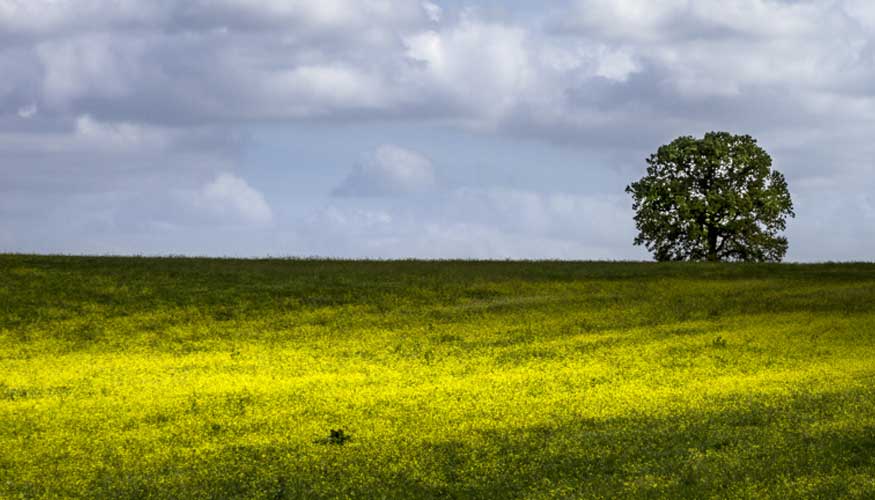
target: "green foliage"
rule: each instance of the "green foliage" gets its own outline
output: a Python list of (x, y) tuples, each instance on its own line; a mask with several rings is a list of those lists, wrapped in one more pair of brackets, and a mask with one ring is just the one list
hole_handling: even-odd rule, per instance
[(875, 487), (875, 264), (814, 265), (673, 263), (331, 261), (48, 257), (0, 255), (0, 498), (173, 499), (490, 498), (874, 498)]
[(718, 348), (726, 348), (727, 346), (727, 340), (720, 336), (718, 336), (713, 339), (711, 343), (713, 347)]
[(352, 438), (341, 429), (331, 429), (328, 438), (321, 438), (313, 441), (318, 444), (343, 445)]
[(781, 173), (773, 170), (771, 157), (748, 135), (734, 135), (724, 132), (709, 132), (701, 139), (681, 137), (662, 147), (647, 159), (647, 175), (625, 189), (634, 199), (635, 220), (639, 233), (635, 240), (636, 245), (645, 245), (658, 261), (685, 260), (779, 262), (787, 252), (788, 241), (778, 233), (786, 228), (786, 218), (795, 216), (786, 181)]

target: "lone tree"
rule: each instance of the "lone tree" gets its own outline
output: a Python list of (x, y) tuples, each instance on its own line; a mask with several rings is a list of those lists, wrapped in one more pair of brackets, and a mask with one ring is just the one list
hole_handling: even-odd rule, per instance
[(633, 243), (646, 246), (658, 261), (696, 260), (719, 261), (781, 261), (788, 248), (787, 238), (777, 235), (786, 228), (787, 216), (794, 217), (793, 207), (784, 176), (771, 168), (771, 157), (749, 135), (734, 135), (724, 132), (709, 132), (701, 139), (685, 136), (661, 147), (647, 159), (647, 175), (625, 188), (634, 198), (635, 221), (639, 233)]

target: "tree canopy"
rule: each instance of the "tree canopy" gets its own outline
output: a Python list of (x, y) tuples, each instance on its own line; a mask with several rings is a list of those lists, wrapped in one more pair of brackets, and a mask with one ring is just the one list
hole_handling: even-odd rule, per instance
[(645, 245), (658, 261), (693, 260), (724, 261), (781, 261), (788, 248), (787, 239), (778, 233), (786, 229), (786, 217), (796, 217), (784, 175), (772, 169), (772, 159), (750, 135), (735, 135), (725, 132), (710, 132), (700, 139), (689, 136), (680, 137), (661, 147), (647, 159), (647, 175), (625, 188), (634, 199), (635, 221), (639, 233), (633, 242), (637, 245)]

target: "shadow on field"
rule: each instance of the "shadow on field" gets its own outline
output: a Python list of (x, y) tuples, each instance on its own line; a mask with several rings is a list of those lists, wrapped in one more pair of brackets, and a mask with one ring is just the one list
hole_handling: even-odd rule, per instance
[[(870, 389), (829, 394), (799, 395), (790, 400), (774, 401), (743, 398), (721, 401), (722, 410), (698, 412), (664, 418), (633, 417), (604, 420), (577, 420), (554, 426), (538, 426), (510, 431), (494, 430), (477, 432), (470, 440), (429, 443), (417, 459), (428, 477), (439, 478), (440, 485), (419, 481), (420, 471), (403, 479), (405, 495), (422, 498), (512, 498), (542, 495), (581, 498), (649, 497), (658, 498), (755, 497), (872, 498), (875, 493), (875, 419), (863, 422), (841, 420), (845, 409), (863, 404), (875, 410), (875, 391)], [(397, 479), (385, 476), (387, 483)]]
[(850, 314), (869, 314), (875, 290), (875, 264), (828, 264), (814, 265), (669, 263), (420, 261), (244, 260), (172, 258), (133, 258), (0, 255), (0, 325), (22, 341), (37, 337), (60, 338), (77, 347), (105, 343), (106, 334), (94, 325), (111, 326), (117, 335), (131, 336), (144, 331), (164, 335), (176, 325), (206, 324), (219, 331), (246, 332), (234, 322), (258, 322), (258, 330), (290, 334), (296, 327), (315, 326), (350, 332), (360, 325), (402, 329), (432, 321), (439, 323), (469, 323), (491, 318), (513, 318), (536, 313), (544, 317), (592, 315), (590, 330), (631, 328), (698, 319), (711, 320), (734, 315), (798, 312)]
[[(875, 388), (823, 394), (800, 394), (788, 399), (740, 397), (715, 401), (711, 410), (662, 417), (634, 416), (604, 420), (578, 419), (552, 425), (476, 431), (463, 438), (437, 441), (419, 440), (415, 431), (374, 442), (355, 440), (343, 447), (312, 444), (227, 445), (206, 454), (179, 446), (164, 450), (165, 462), (151, 463), (117, 459), (107, 450), (98, 458), (100, 465), (82, 482), (90, 498), (417, 498), (510, 498), (533, 497), (595, 498), (873, 498), (875, 486), (875, 419), (856, 421), (845, 419), (848, 413), (875, 415)], [(6, 465), (0, 471), (6, 492), (13, 496), (77, 496), (72, 484), (53, 484), (51, 476), (38, 483), (22, 483)]]
[[(875, 264), (748, 264), (524, 261), (363, 261), (284, 259), (241, 260), (227, 259), (35, 256), (0, 254), (0, 276), (9, 289), (17, 292), (4, 297), (14, 302), (17, 311), (26, 310), (27, 306), (87, 303), (120, 307), (129, 312), (164, 306), (215, 306), (217, 320), (233, 319), (240, 311), (235, 306), (259, 307), (263, 306), (326, 307), (368, 303), (390, 306), (393, 300), (404, 298), (408, 303), (431, 304), (445, 300), (516, 301), (514, 290), (522, 286), (536, 289), (545, 284), (582, 284), (603, 283), (608, 291), (625, 283), (629, 284), (628, 292), (650, 287), (663, 288), (663, 282), (677, 281), (732, 284), (737, 281), (772, 282), (783, 288), (810, 285), (872, 284), (875, 279)], [(601, 297), (608, 301), (622, 297), (608, 292)]]

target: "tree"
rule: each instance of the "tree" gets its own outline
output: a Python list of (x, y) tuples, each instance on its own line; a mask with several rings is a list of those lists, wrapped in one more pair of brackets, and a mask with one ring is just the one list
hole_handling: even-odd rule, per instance
[(786, 217), (796, 217), (784, 175), (771, 169), (772, 159), (749, 135), (734, 135), (724, 132), (709, 132), (701, 139), (685, 136), (661, 147), (647, 159), (647, 175), (625, 188), (634, 198), (635, 221), (639, 233), (633, 243), (646, 246), (658, 261), (695, 260), (720, 261), (781, 261), (788, 248), (787, 238), (777, 234), (786, 228)]

